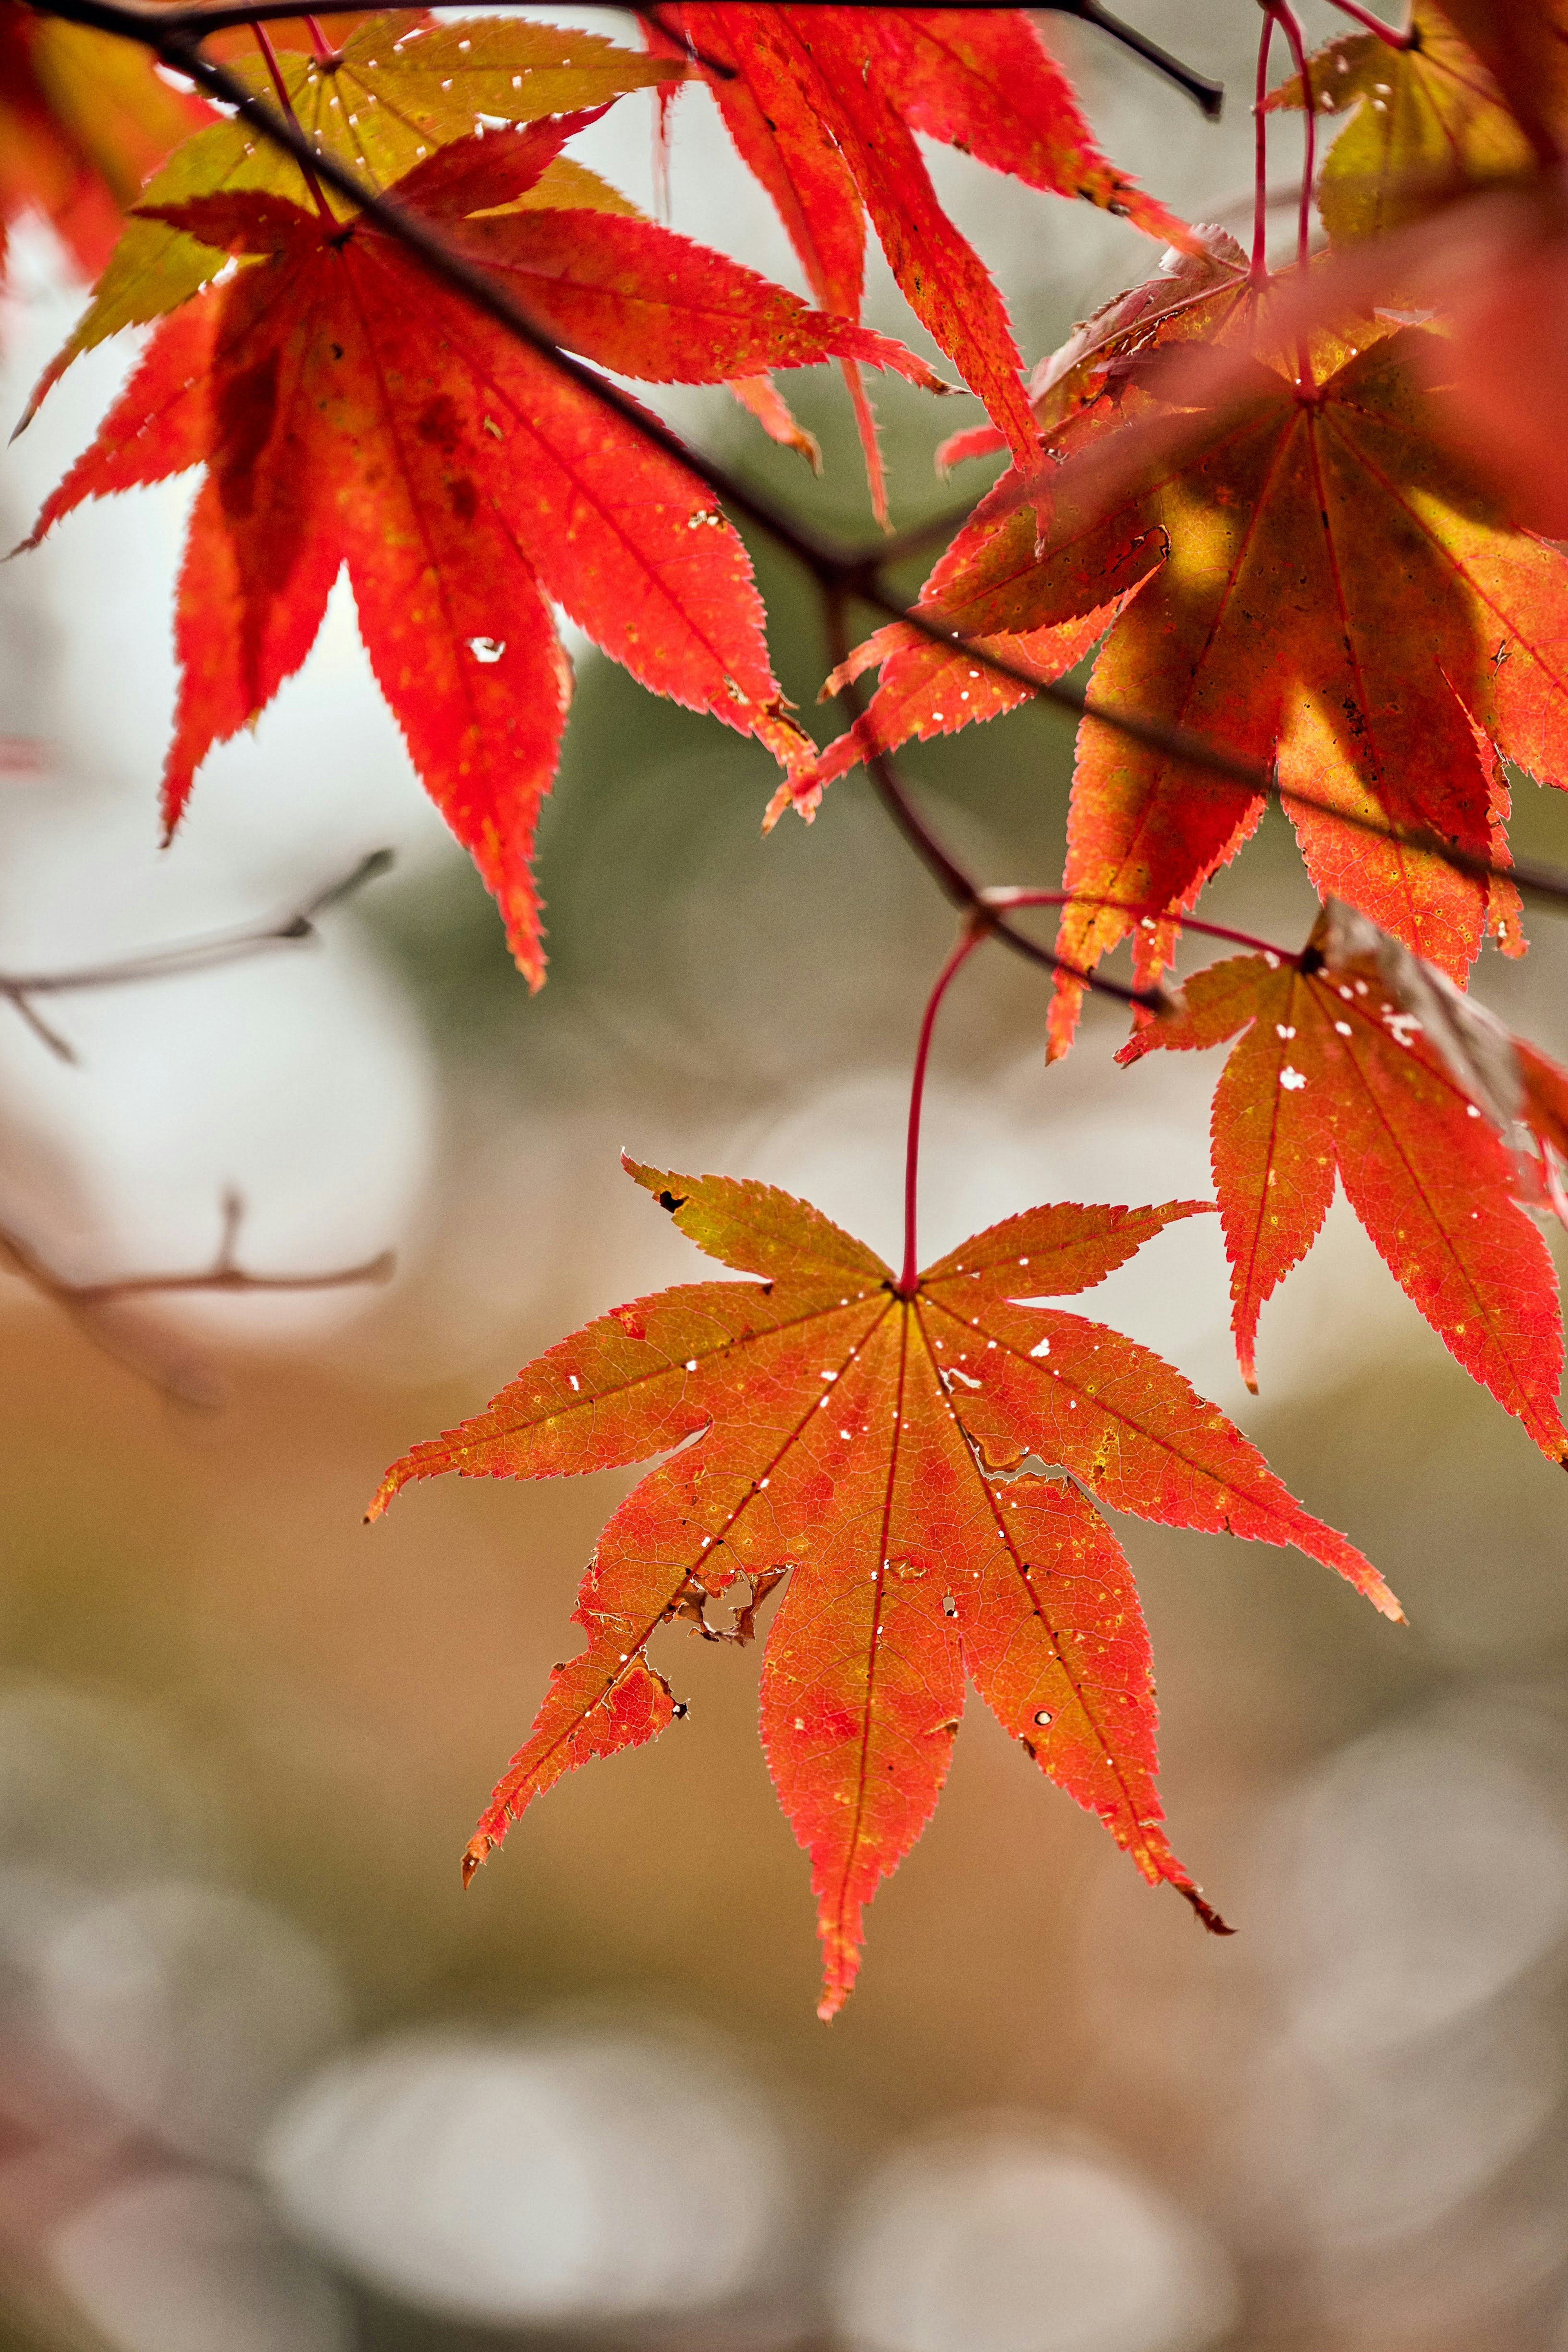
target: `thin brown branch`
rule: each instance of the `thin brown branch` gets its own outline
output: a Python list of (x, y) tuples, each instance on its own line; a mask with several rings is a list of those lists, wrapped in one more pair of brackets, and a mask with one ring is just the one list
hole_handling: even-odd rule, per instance
[(74, 1049), (40, 1016), (35, 998), (172, 978), (251, 958), (273, 950), (313, 944), (319, 941), (318, 919), (392, 868), (394, 853), (385, 848), (370, 853), (348, 872), (282, 916), (108, 962), (50, 972), (0, 972), (0, 999), (10, 1003), (54, 1054), (68, 1063), (77, 1060)]
[[(1162, 992), (1132, 989), (1063, 959), (1005, 920), (995, 893), (976, 885), (933, 833), (887, 754), (878, 752), (864, 761), (873, 785), (894, 822), (953, 905), (981, 929), (1024, 958), (1054, 974), (1064, 974), (1116, 1001), (1159, 1013), (1169, 1001)], [(836, 672), (850, 652), (841, 595), (830, 595), (826, 605), (831, 667)], [(846, 679), (836, 697), (854, 723), (865, 707), (857, 681)]]
[[(1223, 86), (1195, 71), (1135, 28), (1123, 23), (1095, 0), (1034, 0), (1042, 12), (1064, 14), (1086, 23), (1134, 54), (1183, 90), (1211, 121), (1218, 118), (1223, 105)], [(147, 24), (200, 38), (214, 31), (300, 16), (299, 0), (213, 0), (213, 5), (161, 5), (161, 0), (125, 0), (125, 5)], [(943, 5), (963, 12), (1014, 12), (1018, 0), (943, 0)], [(641, 18), (654, 12), (632, 0), (580, 0), (580, 4)], [(325, 0), (311, 13), (319, 18), (361, 11), (364, 0)], [(795, 0), (800, 5), (887, 6), (891, 0)], [(473, 0), (428, 0), (432, 8), (472, 9)], [(732, 77), (732, 69), (700, 57), (697, 60), (727, 79)]]
[(386, 1282), (395, 1270), (395, 1255), (389, 1250), (354, 1265), (315, 1274), (260, 1274), (246, 1269), (238, 1263), (237, 1249), (244, 1212), (242, 1197), (232, 1191), (223, 1196), (221, 1241), (212, 1264), (200, 1269), (112, 1277), (93, 1282), (73, 1282), (57, 1272), (31, 1243), (13, 1229), (0, 1224), (0, 1263), (46, 1299), (67, 1313), (96, 1345), (180, 1402), (203, 1404), (213, 1401), (213, 1383), (189, 1362), (154, 1361), (152, 1349), (136, 1348), (104, 1325), (104, 1312), (124, 1303), (164, 1296), (201, 1293), (311, 1293)]

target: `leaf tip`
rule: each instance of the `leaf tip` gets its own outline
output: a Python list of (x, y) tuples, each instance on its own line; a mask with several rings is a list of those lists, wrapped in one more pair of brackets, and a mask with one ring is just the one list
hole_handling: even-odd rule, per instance
[(405, 1483), (417, 1474), (412, 1456), (404, 1456), (389, 1468), (365, 1511), (363, 1523), (370, 1526), (381, 1518)]
[(475, 1874), (486, 1860), (497, 1841), (481, 1832), (472, 1839), (465, 1851), (462, 1862), (462, 1881), (465, 1891), (469, 1886)]
[(1209, 1934), (1218, 1937), (1231, 1937), (1237, 1932), (1206, 1899), (1199, 1889), (1191, 1884), (1179, 1885), (1178, 1890), (1191, 1906), (1199, 1922)]

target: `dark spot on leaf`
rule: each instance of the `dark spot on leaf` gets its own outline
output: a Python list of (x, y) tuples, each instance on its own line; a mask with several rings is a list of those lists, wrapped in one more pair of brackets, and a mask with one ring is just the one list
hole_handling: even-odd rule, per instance
[(426, 402), (415, 423), (415, 430), (420, 438), (447, 453), (455, 449), (460, 438), (460, 421), (455, 403), (448, 394), (437, 394)]
[(655, 1196), (658, 1203), (669, 1213), (674, 1214), (685, 1205), (688, 1196), (677, 1196), (667, 1189), (662, 1191)]

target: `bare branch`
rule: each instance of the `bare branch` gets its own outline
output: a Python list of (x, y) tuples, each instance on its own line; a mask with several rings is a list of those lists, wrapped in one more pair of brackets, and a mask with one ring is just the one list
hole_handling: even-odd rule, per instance
[(394, 854), (385, 847), (368, 854), (354, 867), (285, 915), (98, 965), (78, 967), (55, 972), (26, 973), (0, 971), (0, 1000), (8, 1001), (44, 1043), (60, 1059), (73, 1064), (78, 1058), (73, 1048), (41, 1017), (35, 998), (172, 978), (246, 960), (274, 949), (315, 944), (319, 940), (318, 919), (392, 868)]
[(310, 1275), (257, 1274), (241, 1267), (236, 1255), (245, 1207), (241, 1195), (231, 1190), (223, 1196), (221, 1243), (210, 1266), (192, 1271), (120, 1276), (95, 1282), (73, 1282), (55, 1271), (34, 1245), (13, 1229), (0, 1225), (0, 1264), (72, 1318), (96, 1345), (180, 1402), (204, 1404), (214, 1402), (214, 1383), (191, 1360), (154, 1360), (158, 1351), (134, 1346), (105, 1325), (104, 1312), (125, 1302), (162, 1296), (199, 1293), (309, 1293), (386, 1282), (396, 1268), (394, 1255), (390, 1250), (352, 1266)]
[[(1095, 992), (1157, 1013), (1166, 1009), (1169, 1000), (1162, 992), (1131, 989), (1061, 958), (1004, 919), (995, 893), (976, 886), (929, 828), (887, 753), (873, 753), (864, 763), (889, 815), (951, 902), (983, 929), (1027, 960), (1052, 972), (1079, 980)], [(850, 651), (841, 593), (828, 599), (830, 656), (833, 670), (841, 669)], [(853, 723), (866, 707), (857, 681), (846, 679), (837, 695)]]

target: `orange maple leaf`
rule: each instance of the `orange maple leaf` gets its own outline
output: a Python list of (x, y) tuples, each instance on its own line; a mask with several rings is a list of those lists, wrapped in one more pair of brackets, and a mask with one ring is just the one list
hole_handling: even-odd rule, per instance
[[(1343, 908), (1322, 918), (1300, 956), (1236, 955), (1193, 975), (1176, 1013), (1141, 1025), (1115, 1058), (1128, 1064), (1155, 1050), (1217, 1045), (1242, 1032), (1215, 1089), (1211, 1128), (1215, 1187), (1228, 1258), (1237, 1357), (1249, 1389), (1258, 1387), (1254, 1359), (1260, 1308), (1319, 1236), (1336, 1179), (1392, 1274), (1458, 1361), (1523, 1424), (1549, 1460), (1568, 1465), (1568, 1439), (1556, 1402), (1563, 1383), (1563, 1323), (1552, 1256), (1526, 1206), (1563, 1202), (1559, 1176), (1568, 1074), (1509, 1034), (1490, 1014)], [(1533, 1137), (1537, 1154), (1521, 1160), (1516, 1143)]]
[[(410, 1480), (442, 1474), (549, 1477), (629, 1463), (679, 1446), (622, 1504), (601, 1534), (575, 1612), (588, 1646), (555, 1673), (531, 1735), (496, 1789), (465, 1862), (468, 1876), (535, 1797), (572, 1767), (645, 1740), (670, 1722), (675, 1704), (645, 1650), (659, 1627), (747, 1579), (742, 1635), (765, 1591), (788, 1576), (762, 1670), (762, 1737), (781, 1804), (811, 1858), (824, 1957), (823, 2017), (838, 2010), (856, 1976), (864, 1906), (925, 1827), (945, 1779), (967, 1678), (1050, 1777), (1103, 1822), (1150, 1882), (1174, 1885), (1211, 1928), (1223, 1927), (1167, 1844), (1155, 1790), (1155, 1716), (1148, 1643), (1125, 1559), (1081, 1487), (1139, 1517), (1296, 1547), (1336, 1569), (1388, 1616), (1400, 1613), (1384, 1581), (1350, 1543), (1300, 1508), (1243, 1435), (1165, 1361), (1109, 1328), (1036, 1301), (1092, 1287), (1166, 1225), (1212, 1205), (1036, 1208), (995, 1225), (929, 1267), (905, 1296), (875, 1254), (807, 1204), (762, 1183), (668, 1173), (627, 1160), (627, 1168), (710, 1257), (760, 1280), (683, 1286), (615, 1309), (536, 1360), (473, 1421), (413, 1450), (387, 1474), (372, 1517)], [(1013, 1475), (1032, 1455), (1054, 1473)]]

